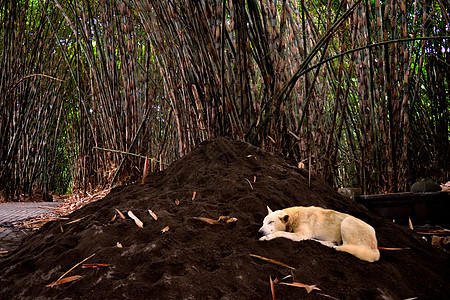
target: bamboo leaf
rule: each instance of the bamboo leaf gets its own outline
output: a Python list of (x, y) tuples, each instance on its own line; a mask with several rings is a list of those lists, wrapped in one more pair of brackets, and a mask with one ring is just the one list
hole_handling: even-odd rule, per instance
[(149, 162), (148, 156), (146, 156), (145, 160), (143, 173), (142, 180), (142, 184), (144, 184), (148, 174), (148, 170)]
[(120, 217), (124, 220), (126, 219), (122, 212), (120, 212), (117, 208), (116, 210)]
[(144, 225), (142, 221), (134, 215), (132, 211), (128, 211), (128, 216), (132, 219), (133, 219), (137, 226), (141, 228), (143, 228), (143, 224)]
[(275, 292), (274, 283), (272, 280), (271, 276), (269, 277), (271, 290), (272, 295), (272, 299), (275, 300), (276, 300)]
[(159, 220), (158, 219), (157, 215), (151, 210), (148, 210), (149, 214), (152, 216), (155, 221)]
[(207, 223), (212, 225), (217, 224), (218, 224), (218, 220), (216, 220), (204, 217), (194, 217), (193, 219), (199, 220)]
[(308, 292), (306, 293), (310, 293), (314, 290), (321, 290), (315, 286), (317, 285), (309, 285), (297, 282), (289, 283), (284, 282), (280, 282), (280, 284), (290, 286), (304, 288)]
[(93, 268), (106, 267), (110, 265), (106, 264), (96, 263), (94, 264), (82, 264), (82, 266), (83, 270), (85, 268)]
[[(57, 280), (51, 284), (50, 284), (46, 286), (50, 286), (50, 287), (56, 284), (61, 280), (70, 272), (78, 266), (84, 262), (88, 260), (94, 256), (95, 256), (95, 253), (90, 256), (84, 259), (75, 265), (70, 269), (58, 278), (58, 280)], [(74, 280), (81, 278), (81, 277), (77, 278)], [(76, 276), (71, 276), (74, 277)]]
[(60, 279), (50, 284), (46, 285), (46, 287), (51, 287), (62, 284), (74, 281), (79, 279), (83, 277), (79, 275), (75, 275), (73, 276), (72, 276)]

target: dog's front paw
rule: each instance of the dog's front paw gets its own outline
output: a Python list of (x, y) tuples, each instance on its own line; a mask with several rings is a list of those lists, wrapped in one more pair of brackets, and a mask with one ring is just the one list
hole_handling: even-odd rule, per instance
[(269, 234), (269, 235), (264, 236), (259, 239), (261, 241), (268, 241), (273, 239), (277, 237), (273, 234)]
[(261, 241), (267, 241), (268, 240), (268, 236), (263, 236), (258, 240)]

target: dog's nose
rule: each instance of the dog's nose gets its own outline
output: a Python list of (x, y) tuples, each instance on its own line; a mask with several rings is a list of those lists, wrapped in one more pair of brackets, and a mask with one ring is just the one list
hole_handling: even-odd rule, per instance
[(264, 232), (261, 230), (259, 230), (258, 233), (258, 239), (262, 237), (263, 235), (264, 237)]

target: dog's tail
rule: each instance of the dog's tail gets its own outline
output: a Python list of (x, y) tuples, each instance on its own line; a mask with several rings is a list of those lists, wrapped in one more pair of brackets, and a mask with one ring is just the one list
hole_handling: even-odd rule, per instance
[(338, 246), (337, 245), (336, 250), (346, 252), (351, 254), (362, 260), (370, 262), (378, 261), (380, 257), (379, 249), (375, 248), (373, 249), (360, 245), (347, 244), (345, 245)]

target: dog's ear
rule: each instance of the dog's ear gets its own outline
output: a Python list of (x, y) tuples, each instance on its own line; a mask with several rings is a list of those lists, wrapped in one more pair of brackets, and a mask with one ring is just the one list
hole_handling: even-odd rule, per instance
[(273, 211), (268, 207), (270, 206), (267, 206), (268, 214), (272, 213)]
[(288, 214), (284, 214), (284, 215), (280, 217), (280, 218), (283, 223), (287, 223), (289, 219), (289, 215)]

